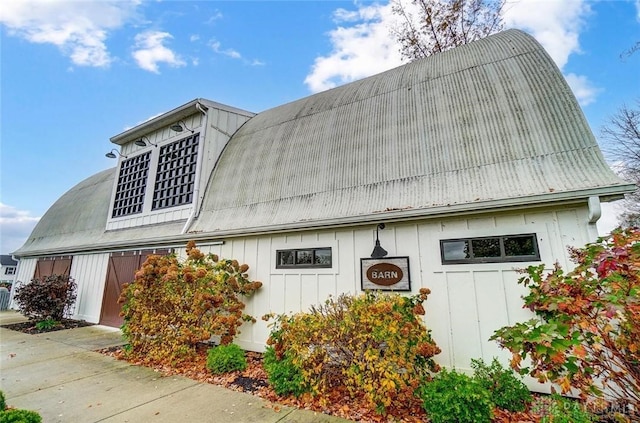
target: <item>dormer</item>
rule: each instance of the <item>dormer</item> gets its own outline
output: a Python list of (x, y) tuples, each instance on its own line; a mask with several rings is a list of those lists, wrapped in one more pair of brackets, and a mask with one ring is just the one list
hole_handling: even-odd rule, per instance
[(221, 153), (235, 131), (254, 115), (253, 113), (203, 99), (197, 99), (154, 118), (111, 138), (111, 142), (119, 146), (118, 167), (111, 198), (109, 214), (106, 225), (107, 231), (146, 225), (166, 223), (190, 219), (196, 214), (204, 193), (200, 188), (206, 183)]

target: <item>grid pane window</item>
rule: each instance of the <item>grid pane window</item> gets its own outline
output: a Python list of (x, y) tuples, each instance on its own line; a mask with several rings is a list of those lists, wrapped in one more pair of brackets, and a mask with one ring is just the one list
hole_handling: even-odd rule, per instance
[(276, 250), (276, 268), (330, 268), (332, 265), (332, 248), (312, 248), (310, 249), (302, 249), (280, 250)]
[(449, 264), (511, 262), (540, 261), (540, 256), (537, 242), (537, 238), (535, 234), (520, 234), (506, 236), (440, 240), (442, 264)]
[(136, 214), (142, 212), (150, 162), (150, 152), (123, 160), (121, 164), (112, 214), (113, 218)]
[(199, 134), (195, 134), (167, 145), (160, 147), (160, 152), (158, 166), (156, 176), (152, 206), (153, 210), (182, 205), (191, 203), (193, 199), (193, 195), (197, 162), (197, 158), (199, 139)]

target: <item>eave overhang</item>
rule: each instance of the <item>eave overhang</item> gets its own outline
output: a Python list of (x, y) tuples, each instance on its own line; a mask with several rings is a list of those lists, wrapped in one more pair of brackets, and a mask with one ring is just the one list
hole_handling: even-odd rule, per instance
[(196, 113), (208, 110), (210, 108), (215, 108), (250, 117), (256, 116), (254, 113), (201, 98), (197, 98), (168, 112), (147, 121), (110, 138), (111, 142), (118, 145), (124, 145), (152, 132), (175, 123), (188, 117)]
[(209, 232), (196, 232), (170, 236), (141, 238), (110, 243), (77, 245), (72, 248), (34, 250), (22, 255), (12, 253), (17, 258), (22, 258), (65, 254), (103, 252), (170, 246), (181, 247), (191, 240), (202, 243), (223, 243), (226, 238), (267, 235), (276, 233), (334, 229), (336, 228), (370, 226), (378, 222), (405, 222), (424, 219), (447, 218), (482, 213), (500, 212), (556, 206), (564, 207), (587, 202), (589, 197), (598, 197), (604, 202), (617, 200), (636, 189), (634, 184), (618, 185), (592, 189), (566, 192), (557, 192), (541, 195), (440, 206), (425, 208), (411, 208), (396, 210), (387, 210), (360, 215), (319, 220), (294, 222), (285, 224), (250, 227), (227, 230), (216, 230)]

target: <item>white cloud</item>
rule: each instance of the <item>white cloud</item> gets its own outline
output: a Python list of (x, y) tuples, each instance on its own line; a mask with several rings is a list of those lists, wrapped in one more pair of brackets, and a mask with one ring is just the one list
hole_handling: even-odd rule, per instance
[(347, 11), (343, 9), (339, 9), (334, 12), (334, 20), (339, 24), (355, 24), (351, 26), (342, 25), (328, 33), (334, 50), (328, 55), (316, 58), (310, 74), (306, 78), (304, 82), (312, 92), (317, 92), (372, 75), (402, 64), (398, 46), (389, 34), (389, 29), (394, 19), (390, 5), (372, 5), (360, 5), (357, 11)]
[[(561, 2), (532, 0), (521, 0), (507, 3), (504, 15), (505, 26), (522, 29), (533, 35), (549, 54), (561, 70), (565, 67), (571, 54), (580, 54), (579, 35), (585, 24), (585, 20), (591, 13), (591, 9), (585, 0), (565, 0)], [(585, 76), (569, 73), (564, 76), (581, 105), (585, 106), (595, 101), (597, 95), (601, 90), (594, 86)]]
[(19, 210), (14, 207), (0, 203), (0, 241), (1, 239), (0, 252), (3, 254), (8, 254), (16, 250), (22, 246), (41, 217), (32, 217), (28, 211)]
[(520, 0), (516, 2), (509, 2), (506, 7), (504, 17), (506, 27), (523, 29), (533, 35), (543, 46), (561, 70), (566, 64), (571, 53), (580, 53), (579, 38), (579, 33), (583, 29), (586, 16), (591, 12), (588, 4), (583, 0), (544, 1), (534, 0)]
[(132, 54), (139, 67), (150, 72), (159, 73), (158, 64), (165, 63), (173, 67), (179, 67), (187, 65), (176, 53), (164, 45), (165, 41), (173, 38), (170, 33), (158, 31), (146, 31), (135, 36), (135, 49)]
[(205, 24), (210, 25), (214, 23), (216, 21), (223, 18), (223, 14), (218, 10), (217, 10), (206, 20)]
[(68, 56), (75, 65), (82, 66), (106, 67), (113, 61), (105, 43), (109, 32), (119, 28), (134, 16), (138, 1), (128, 2), (106, 0), (93, 2), (85, 1), (51, 0), (21, 0), (19, 1), (4, 1), (0, 10), (0, 22), (6, 26), (10, 35), (20, 37), (34, 43), (52, 44), (60, 48), (63, 53)]
[[(329, 55), (317, 57), (311, 70), (304, 82), (313, 93), (384, 71), (402, 64), (398, 45), (390, 34), (390, 28), (397, 27), (398, 17), (392, 13), (390, 4), (357, 4), (355, 10), (337, 9), (334, 13), (333, 17), (337, 27), (328, 33), (333, 48)], [(561, 70), (565, 66), (571, 54), (580, 53), (579, 36), (584, 26), (584, 21), (591, 11), (585, 0), (544, 1), (536, 0), (508, 1), (504, 15), (505, 27), (522, 29), (532, 34), (543, 46)], [(599, 90), (590, 83), (585, 76), (570, 74), (566, 78), (583, 106), (594, 101)], [(411, 14), (412, 3), (404, 2), (405, 7)]]
[(214, 52), (220, 54), (228, 56), (235, 59), (240, 59), (243, 57), (240, 53), (233, 49), (224, 49), (224, 51), (221, 47), (221, 43), (218, 41), (213, 41), (209, 44)]
[(637, 13), (636, 12), (636, 17), (639, 22), (640, 22), (640, 0), (636, 0), (635, 5)]
[(565, 75), (565, 79), (571, 88), (578, 101), (581, 106), (585, 106), (594, 102), (598, 93), (602, 90), (598, 88), (594, 87), (592, 83), (586, 77), (570, 73)]

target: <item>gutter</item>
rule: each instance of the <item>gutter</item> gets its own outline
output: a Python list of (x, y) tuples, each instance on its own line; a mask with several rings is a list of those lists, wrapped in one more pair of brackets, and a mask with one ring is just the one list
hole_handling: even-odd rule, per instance
[(332, 228), (369, 226), (378, 222), (403, 222), (421, 219), (428, 219), (465, 215), (502, 211), (506, 208), (516, 210), (583, 203), (591, 197), (600, 197), (607, 201), (619, 199), (626, 193), (633, 192), (637, 188), (632, 184), (627, 184), (593, 189), (522, 197), (507, 199), (433, 207), (428, 209), (408, 209), (374, 212), (361, 215), (309, 221), (301, 221), (282, 224), (241, 228), (210, 232), (194, 232), (177, 234), (173, 236), (156, 237), (99, 244), (89, 244), (76, 246), (29, 251), (22, 255), (12, 254), (16, 257), (26, 257), (130, 249), (134, 249), (175, 245), (183, 245), (191, 240), (202, 243), (223, 243), (225, 238), (234, 238), (244, 236), (258, 236), (286, 232), (297, 232), (311, 230), (323, 230)]

